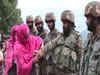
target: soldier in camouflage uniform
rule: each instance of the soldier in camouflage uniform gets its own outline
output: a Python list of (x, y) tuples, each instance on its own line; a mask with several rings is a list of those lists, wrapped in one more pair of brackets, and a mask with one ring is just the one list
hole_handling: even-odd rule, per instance
[(87, 41), (85, 44), (85, 48), (83, 61), (82, 68), (82, 75), (100, 75), (100, 2), (96, 1), (91, 1), (93, 2), (88, 3), (85, 9), (85, 16), (87, 20), (87, 25), (88, 29), (90, 32), (88, 35), (86, 42)]
[[(30, 30), (31, 35), (36, 35), (37, 34), (37, 30), (35, 26), (34, 25), (34, 20), (32, 16), (27, 16), (26, 18), (26, 22)], [(34, 70), (33, 74), (35, 75), (39, 75), (38, 72), (37, 64), (33, 64), (32, 66), (32, 70)]]
[(45, 29), (44, 30), (44, 26), (43, 28), (44, 24), (42, 18), (40, 16), (36, 16), (35, 21), (35, 25), (37, 29), (38, 33), (37, 32), (37, 36), (39, 36), (43, 39), (45, 39), (46, 35), (48, 31)]
[(29, 28), (32, 35), (36, 35), (37, 33), (37, 31), (34, 25), (34, 20), (32, 16), (27, 16), (26, 18), (26, 22)]
[[(40, 16), (36, 16), (35, 21), (35, 25), (38, 31), (39, 32), (35, 35), (42, 37), (40, 38), (45, 39), (48, 31), (45, 29), (44, 30), (44, 26), (43, 28), (44, 24), (42, 18)], [(46, 75), (46, 61), (43, 56), (39, 61), (37, 65), (36, 64), (38, 71), (37, 70), (38, 73), (36, 74), (41, 75)]]
[[(45, 45), (46, 44), (50, 41), (56, 38), (59, 33), (55, 27), (56, 18), (55, 17), (54, 13), (50, 12), (48, 13), (47, 13), (45, 17), (45, 21), (47, 24), (50, 31), (46, 36), (45, 40), (44, 41)], [(52, 57), (53, 59), (52, 55), (53, 53), (48, 51), (45, 56), (45, 57), (47, 63), (46, 68), (47, 66), (47, 75), (54, 75), (53, 72)]]
[(45, 43), (50, 42), (48, 41), (52, 40), (56, 38), (58, 33), (59, 33), (55, 27), (55, 23), (56, 19), (54, 15), (54, 13), (50, 12), (48, 13), (47, 13), (45, 17), (45, 21), (47, 24), (50, 31), (47, 35), (45, 41)]
[(47, 52), (45, 52), (48, 56), (48, 53), (51, 53), (52, 58), (51, 56), (49, 63), (51, 64), (48, 64), (52, 67), (48, 67), (50, 71), (49, 71), (48, 75), (78, 75), (79, 73), (80, 63), (82, 51), (82, 40), (80, 36), (79, 32), (75, 31), (74, 28), (75, 28), (74, 21), (74, 17), (73, 13), (69, 10), (67, 10), (63, 12), (61, 16), (61, 20), (63, 24), (63, 33), (62, 33), (60, 38), (58, 38), (60, 39), (56, 41), (56, 45), (53, 44), (49, 45), (49, 46), (54, 48), (52, 50), (50, 50), (48, 46), (47, 48), (47, 50), (45, 47), (45, 51)]

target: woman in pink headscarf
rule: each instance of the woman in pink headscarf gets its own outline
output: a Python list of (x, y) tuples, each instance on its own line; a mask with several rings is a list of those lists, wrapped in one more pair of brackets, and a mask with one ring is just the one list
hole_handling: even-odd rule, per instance
[(25, 24), (21, 24), (18, 29), (17, 36), (17, 40), (16, 44), (14, 48), (15, 48), (15, 55), (14, 56), (17, 67), (17, 75), (30, 75), (30, 73), (32, 69), (32, 64), (35, 63), (36, 58), (39, 58), (39, 55), (34, 56), (35, 49), (36, 50), (38, 51), (40, 48), (43, 42), (41, 38), (39, 37), (30, 35), (29, 29), (27, 25)]
[(14, 56), (13, 58), (14, 54), (14, 47), (16, 40), (16, 35), (17, 29), (19, 25), (14, 25), (11, 29), (11, 34), (10, 38), (9, 38), (6, 46), (5, 57), (5, 71), (6, 75), (16, 75), (16, 68), (15, 64), (13, 60), (14, 60)]

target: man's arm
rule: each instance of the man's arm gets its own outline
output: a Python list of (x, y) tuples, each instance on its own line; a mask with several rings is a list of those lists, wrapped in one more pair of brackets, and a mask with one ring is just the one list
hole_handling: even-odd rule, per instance
[(58, 40), (61, 38), (61, 34), (59, 34), (55, 39), (48, 42), (44, 47), (44, 53), (46, 53), (49, 49), (49, 51), (56, 47), (57, 45)]

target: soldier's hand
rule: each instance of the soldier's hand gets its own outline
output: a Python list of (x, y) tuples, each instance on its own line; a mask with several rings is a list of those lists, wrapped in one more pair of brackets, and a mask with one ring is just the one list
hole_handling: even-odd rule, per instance
[(40, 49), (38, 53), (40, 56), (41, 58), (44, 54), (44, 46), (45, 48), (44, 44), (42, 44)]

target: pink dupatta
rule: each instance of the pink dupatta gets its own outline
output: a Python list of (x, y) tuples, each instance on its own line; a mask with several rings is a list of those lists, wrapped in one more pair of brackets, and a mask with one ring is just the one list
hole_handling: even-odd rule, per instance
[(5, 57), (5, 69), (6, 75), (8, 75), (8, 72), (12, 65), (12, 61), (14, 58), (13, 59), (14, 53), (14, 45), (16, 41), (16, 34), (18, 26), (19, 25), (14, 25), (11, 29), (11, 35), (9, 39), (8, 38), (8, 42), (6, 46)]
[[(42, 43), (43, 42), (41, 38), (39, 37), (30, 35), (29, 29), (27, 25), (25, 24), (21, 24), (18, 29), (17, 36), (17, 40), (19, 41), (16, 42), (15, 51), (15, 59), (17, 66), (17, 75), (29, 75), (32, 68), (32, 64), (34, 57), (33, 53), (35, 49), (36, 50), (39, 50)], [(24, 38), (27, 37), (27, 40)]]

